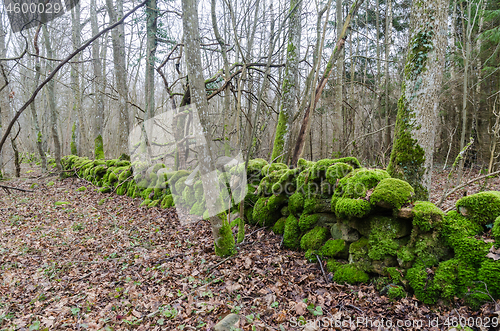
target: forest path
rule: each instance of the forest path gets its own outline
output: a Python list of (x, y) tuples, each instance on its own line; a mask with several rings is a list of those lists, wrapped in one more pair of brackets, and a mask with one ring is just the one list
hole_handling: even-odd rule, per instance
[[(380, 295), (372, 284), (356, 286), (326, 283), (319, 265), (305, 262), (302, 253), (280, 248), (281, 238), (270, 231), (246, 226), (246, 239), (238, 248), (239, 254), (228, 259), (221, 259), (214, 254), (210, 225), (203, 221), (181, 227), (174, 209), (139, 208), (140, 200), (117, 195), (97, 193), (92, 185), (75, 178), (60, 180), (56, 177), (30, 178), (32, 173), (21, 179), (9, 181), (8, 185), (29, 189), (32, 183), (38, 183), (32, 194), (13, 190), (10, 195), (0, 190), (0, 329), (24, 328), (32, 330), (63, 329), (116, 330), (134, 328), (145, 330), (186, 330), (191, 329), (208, 330), (230, 312), (241, 313), (240, 329), (248, 330), (293, 330), (300, 315), (310, 322), (323, 318), (340, 320), (353, 329), (374, 329), (368, 324), (390, 319), (395, 325), (398, 321), (423, 322), (424, 328), (438, 317), (442, 330), (448, 317), (484, 317), (494, 310), (493, 304), (484, 305), (480, 311), (474, 312), (456, 302), (453, 307), (422, 305), (412, 297), (394, 301)], [(76, 191), (86, 185), (87, 191)]]

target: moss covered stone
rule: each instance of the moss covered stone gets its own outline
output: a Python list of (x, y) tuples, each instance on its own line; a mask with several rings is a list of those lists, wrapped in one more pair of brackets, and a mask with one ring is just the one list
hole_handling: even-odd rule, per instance
[(81, 192), (83, 192), (87, 190), (88, 189), (84, 186), (81, 187), (77, 189), (76, 190), (76, 191)]
[(266, 160), (259, 158), (255, 158), (257, 159), (253, 159), (249, 160), (247, 170), (247, 175), (248, 177), (257, 176), (257, 177), (261, 176), (262, 168), (267, 165), (269, 164)]
[(433, 271), (429, 268), (423, 267), (425, 266), (418, 265), (407, 270), (406, 278), (409, 284), (413, 290), (416, 298), (426, 304), (432, 304), (436, 303), (439, 298), (439, 291), (432, 285)]
[(304, 209), (305, 199), (304, 195), (298, 191), (295, 192), (295, 193), (290, 196), (289, 201), (288, 208), (289, 206), (289, 211), (293, 214), (297, 216), (301, 214), (302, 213)]
[(148, 204), (148, 208), (157, 207), (159, 204), (160, 206), (161, 200), (154, 200), (152, 201)]
[(404, 298), (408, 295), (402, 286), (392, 285), (390, 285), (388, 289), (387, 295), (389, 298), (394, 300)]
[(298, 163), (297, 161), (297, 166), (300, 171), (301, 172), (313, 166), (314, 166), (315, 162), (306, 160), (302, 158), (299, 158)]
[(489, 191), (487, 192), (482, 192), (472, 195), (464, 197), (457, 201), (456, 206), (460, 213), (470, 219), (481, 225), (485, 225), (494, 222), (495, 219), (500, 216), (500, 191)]
[(293, 215), (290, 215), (286, 218), (284, 230), (283, 245), (288, 248), (293, 249), (298, 249), (300, 246), (300, 240), (302, 235), (297, 218)]
[(435, 272), (432, 285), (435, 290), (440, 293), (441, 298), (449, 302), (453, 301), (455, 297), (462, 297), (471, 289), (475, 287), (474, 283), (477, 278), (477, 270), (471, 266), (456, 258), (454, 258), (441, 262)]
[(371, 204), (367, 200), (363, 199), (339, 198), (341, 199), (331, 199), (331, 205), (332, 209), (334, 208), (335, 213), (338, 218), (345, 219), (358, 218), (362, 218), (368, 215), (371, 211)]
[(161, 202), (161, 207), (165, 209), (168, 208), (172, 207), (174, 205), (173, 200), (173, 198), (171, 194), (164, 196)]
[(107, 186), (100, 188), (98, 191), (101, 193), (110, 193), (112, 190), (112, 188), (108, 186)]
[(328, 167), (325, 175), (326, 179), (331, 185), (335, 187), (340, 179), (344, 178), (346, 176), (351, 172), (353, 171), (353, 167), (351, 165), (341, 162), (335, 164)]
[(329, 213), (318, 213), (309, 215), (304, 213), (300, 216), (299, 221), (299, 226), (303, 232), (307, 231), (316, 226), (326, 227), (330, 227), (338, 221), (333, 214)]
[(445, 216), (442, 223), (442, 228), (440, 232), (446, 244), (452, 247), (454, 247), (456, 243), (465, 237), (469, 237), (474, 236), (482, 232), (483, 228), (475, 222), (462, 216), (458, 212), (454, 211), (449, 211)]
[(325, 242), (329, 236), (329, 232), (327, 228), (321, 227), (315, 227), (315, 228), (306, 233), (300, 240), (300, 246), (303, 250), (314, 249), (319, 249)]
[(422, 231), (429, 231), (435, 228), (440, 226), (445, 215), (443, 211), (430, 202), (422, 201), (417, 201), (414, 206), (412, 210), (413, 216), (413, 225), (417, 227)]
[(339, 265), (336, 269), (332, 280), (340, 284), (344, 284), (346, 283), (350, 284), (365, 283), (369, 281), (369, 277), (367, 273), (355, 266), (350, 264), (345, 264)]
[(263, 197), (258, 200), (253, 209), (252, 220), (253, 224), (259, 224), (265, 226), (272, 226), (281, 217), (280, 208), (284, 202), (284, 200), (281, 200), (281, 204), (279, 203), (280, 199), (277, 199), (273, 196), (268, 198), (267, 197)]
[(387, 178), (380, 181), (374, 190), (370, 197), (370, 201), (372, 205), (377, 205), (385, 208), (392, 209), (400, 209), (404, 203), (410, 202), (414, 194), (414, 191), (410, 184), (404, 181), (398, 179), (392, 178)]
[(314, 263), (319, 261), (318, 260), (317, 256), (321, 255), (320, 254), (317, 250), (311, 249), (309, 249), (305, 252), (304, 257), (308, 262)]
[(457, 258), (467, 264), (472, 266), (479, 267), (484, 260), (485, 260), (490, 248), (492, 245), (491, 243), (487, 243), (479, 239), (471, 237), (466, 237), (457, 241), (453, 246), (454, 251)]
[(334, 159), (335, 163), (345, 163), (351, 166), (355, 169), (357, 169), (361, 167), (360, 163), (357, 158), (353, 157), (346, 157), (342, 158)]
[(333, 273), (343, 264), (334, 259), (329, 259), (327, 263), (326, 268), (328, 271)]
[(331, 200), (329, 199), (311, 198), (309, 198), (304, 200), (304, 213), (310, 214), (319, 213), (330, 212), (331, 208)]
[(190, 210), (190, 214), (201, 216), (203, 215), (206, 209), (205, 205), (205, 201), (204, 200), (202, 201), (198, 201), (194, 203)]
[(262, 173), (264, 176), (268, 176), (269, 175), (273, 172), (281, 170), (287, 170), (289, 169), (287, 165), (283, 163), (271, 163), (273, 164), (268, 164), (262, 167)]
[(482, 262), (481, 266), (478, 271), (478, 280), (483, 282), (487, 285), (487, 289), (494, 298), (500, 298), (500, 260), (495, 261), (492, 259), (487, 259)]
[(333, 258), (332, 257), (342, 258), (344, 259), (348, 257), (349, 251), (349, 245), (344, 240), (340, 239), (330, 239), (326, 241), (326, 242), (319, 250), (322, 256)]
[(368, 191), (376, 187), (381, 180), (388, 178), (390, 178), (389, 174), (385, 171), (380, 169), (370, 169), (362, 168), (360, 169), (356, 169), (340, 180), (335, 190), (334, 195), (339, 197), (356, 198), (365, 198)]
[(282, 235), (284, 234), (285, 226), (287, 217), (283, 217), (279, 219), (272, 228), (272, 230), (275, 234)]

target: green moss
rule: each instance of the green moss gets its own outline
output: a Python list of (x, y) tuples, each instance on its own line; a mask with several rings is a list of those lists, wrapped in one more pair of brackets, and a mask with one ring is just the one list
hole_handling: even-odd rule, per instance
[(441, 262), (435, 272), (433, 280), (433, 288), (437, 291), (439, 291), (441, 297), (449, 302), (453, 302), (455, 297), (463, 297), (468, 291), (470, 289), (474, 288), (474, 281), (477, 277), (476, 269), (460, 260), (461, 259), (454, 258)]
[(319, 252), (316, 250), (310, 249), (305, 252), (304, 257), (307, 261), (312, 263), (319, 262), (317, 256), (316, 256), (317, 254), (319, 257)]
[(328, 229), (321, 227), (315, 227), (315, 228), (306, 233), (300, 240), (300, 246), (303, 250), (314, 249), (319, 249), (325, 242), (328, 239), (329, 233)]
[(319, 160), (311, 167), (310, 168), (310, 180), (318, 180), (325, 179), (326, 177), (326, 173), (328, 168), (336, 163), (336, 161), (331, 159), (321, 159), (323, 160)]
[(272, 189), (272, 193), (275, 194), (280, 194), (284, 193), (289, 194), (293, 193), (296, 189), (295, 184), (296, 186), (296, 179), (295, 177), (298, 173), (298, 169), (291, 169), (284, 172), (283, 173), (276, 183), (273, 184)]
[(239, 243), (243, 242), (245, 235), (244, 221), (240, 218), (236, 218), (230, 223), (230, 227), (238, 226), (237, 241), (237, 243)]
[(148, 205), (153, 201), (149, 199), (145, 199), (140, 205), (140, 207), (148, 206)]
[(313, 228), (316, 224), (318, 222), (319, 216), (318, 214), (309, 215), (307, 214), (302, 214), (299, 219), (299, 227), (302, 232), (305, 232)]
[(346, 157), (342, 158), (334, 159), (335, 163), (345, 163), (351, 166), (355, 169), (360, 168), (361, 166), (359, 161), (354, 157)]
[(432, 229), (440, 226), (445, 215), (443, 211), (430, 202), (421, 201), (417, 201), (414, 206), (412, 210), (414, 216), (413, 219), (413, 225), (418, 227), (422, 231), (429, 231)]
[(456, 243), (465, 237), (474, 236), (482, 232), (483, 228), (475, 222), (464, 217), (455, 211), (451, 211), (446, 214), (443, 220), (442, 224), (442, 228), (440, 232), (446, 244), (451, 247), (454, 247)]
[(297, 165), (297, 166), (300, 171), (301, 172), (310, 167), (314, 166), (315, 162), (306, 160), (302, 158), (299, 158)]
[(134, 194), (137, 187), (135, 182), (133, 180), (128, 186), (126, 195), (130, 197), (135, 197)]
[(275, 234), (282, 235), (284, 234), (286, 221), (287, 217), (283, 217), (279, 219), (272, 228), (272, 230)]
[(369, 276), (364, 271), (353, 265), (349, 264), (345, 264), (337, 266), (333, 277), (333, 281), (338, 282), (336, 283), (342, 284), (349, 283), (347, 284), (365, 283), (369, 281)]
[(253, 159), (249, 160), (247, 170), (247, 175), (248, 177), (255, 176), (255, 175), (260, 176), (262, 171), (262, 168), (267, 165), (269, 164), (266, 160), (259, 158), (255, 158), (257, 159)]
[(329, 259), (327, 262), (326, 268), (328, 272), (334, 273), (334, 272), (343, 264), (334, 259)]
[(298, 191), (296, 192), (290, 196), (288, 206), (291, 213), (297, 216), (301, 214), (304, 208), (305, 199), (303, 194)]
[(282, 216), (286, 217), (285, 218), (289, 216), (290, 214), (290, 212), (288, 206), (285, 205), (282, 209), (281, 207), (281, 211), (280, 211)]
[(472, 266), (479, 267), (484, 260), (485, 260), (491, 246), (491, 244), (475, 238), (468, 237), (458, 240), (453, 246), (454, 250), (457, 258), (467, 264)]
[(57, 201), (53, 204), (57, 206), (70, 204), (69, 202), (63, 201)]
[(55, 183), (52, 181), (51, 181), (46, 184), (46, 185), (50, 187), (54, 185)]
[(264, 226), (272, 226), (281, 216), (280, 210), (281, 204), (279, 204), (279, 198), (278, 200), (273, 196), (269, 198), (264, 197), (259, 199), (255, 205), (253, 212), (252, 219), (253, 223), (260, 224)]
[(216, 256), (217, 255), (222, 257), (234, 255), (236, 253), (235, 246), (235, 242), (232, 233), (231, 227), (227, 220), (222, 219), (222, 225), (220, 229), (219, 228), (219, 233), (220, 237), (218, 241), (214, 243)]
[(338, 181), (348, 175), (349, 173), (353, 171), (353, 167), (351, 165), (341, 162), (335, 164), (330, 166), (327, 168), (325, 176), (327, 180), (332, 186), (336, 186)]
[(76, 191), (81, 192), (83, 192), (87, 190), (88, 189), (84, 186), (81, 187), (77, 189), (76, 190)]
[(76, 135), (76, 125), (74, 122), (72, 128), (72, 133), (70, 146), (71, 154), (73, 155), (77, 155)]
[(417, 236), (412, 246), (412, 251), (415, 256), (414, 264), (429, 267), (437, 265), (440, 261), (448, 259), (451, 257), (451, 253), (449, 249), (445, 246), (444, 242), (439, 232), (436, 231), (420, 234)]
[(489, 191), (487, 192), (482, 192), (472, 195), (464, 197), (457, 201), (456, 206), (460, 213), (479, 224), (482, 225), (493, 223), (496, 218), (500, 216), (500, 191)]
[(369, 190), (376, 187), (378, 183), (382, 180), (390, 177), (386, 171), (379, 169), (369, 169), (361, 168), (353, 171), (339, 181), (334, 193), (336, 197), (353, 198), (353, 199), (360, 198), (365, 198), (368, 191)]
[(262, 173), (264, 176), (268, 176), (269, 175), (273, 172), (281, 170), (288, 170), (288, 166), (286, 164), (282, 163), (271, 163), (273, 164), (268, 164), (262, 167)]
[(141, 192), (141, 197), (144, 199), (150, 199), (155, 197), (150, 193), (154, 192), (154, 189), (153, 188), (149, 188)]
[(492, 259), (487, 259), (482, 262), (481, 266), (478, 271), (478, 280), (484, 282), (487, 286), (489, 293), (495, 298), (500, 298), (500, 260), (495, 261)]
[(394, 209), (400, 209), (402, 205), (410, 201), (414, 195), (414, 191), (410, 184), (406, 182), (399, 179), (391, 178), (387, 178), (382, 180), (381, 180), (374, 190), (370, 197), (370, 201), (372, 205), (377, 205), (381, 206), (385, 208)]
[(104, 159), (103, 140), (101, 135), (99, 135), (95, 138), (94, 143), (94, 157), (96, 160), (99, 159)]
[(389, 276), (393, 283), (402, 283), (403, 279), (404, 270), (399, 269), (395, 267), (387, 267), (385, 270), (385, 271)]
[(205, 202), (204, 200), (202, 201), (198, 201), (191, 207), (190, 214), (201, 216), (202, 216), (206, 209), (205, 206)]
[(371, 204), (367, 200), (361, 199), (342, 198), (338, 199), (332, 199), (332, 207), (335, 201), (335, 213), (338, 218), (346, 219), (350, 219), (354, 217), (361, 218), (365, 217), (370, 213), (371, 209)]
[(110, 193), (112, 190), (112, 188), (108, 186), (107, 186), (100, 188), (98, 191), (101, 193)]
[(499, 243), (500, 245), (500, 215), (495, 221), (492, 229), (492, 233), (498, 245)]
[(182, 193), (184, 201), (186, 202), (186, 206), (184, 207), (188, 207), (190, 209), (197, 201), (195, 197), (195, 193), (193, 188), (188, 186), (186, 186), (183, 191)]
[(331, 239), (327, 241), (320, 249), (321, 256), (332, 257), (346, 258), (348, 254), (348, 247), (349, 247), (345, 241), (341, 239)]
[(291, 249), (298, 249), (300, 246), (300, 241), (302, 234), (300, 230), (299, 223), (295, 216), (291, 215), (286, 218), (284, 233), (283, 242), (284, 246)]
[(389, 286), (389, 288), (387, 294), (387, 295), (389, 298), (394, 300), (404, 298), (407, 296), (406, 292), (402, 286)]
[(270, 195), (274, 194), (273, 188), (274, 184), (278, 183), (281, 177), (289, 172), (289, 170), (287, 169), (281, 169), (279, 170), (273, 171), (268, 174), (261, 180), (257, 190), (257, 194), (260, 195)]
[(148, 205), (148, 208), (155, 207), (157, 207), (161, 202), (161, 200), (155, 200), (151, 201)]
[(439, 293), (433, 285), (433, 277), (432, 270), (423, 266), (418, 265), (407, 270), (406, 278), (409, 284), (413, 290), (416, 298), (426, 304), (432, 304), (436, 303), (439, 297)]

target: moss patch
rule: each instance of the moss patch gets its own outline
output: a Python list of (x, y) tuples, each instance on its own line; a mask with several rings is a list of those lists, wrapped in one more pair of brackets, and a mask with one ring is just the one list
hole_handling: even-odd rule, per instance
[(338, 283), (341, 284), (349, 283), (347, 284), (365, 283), (369, 281), (369, 276), (362, 270), (353, 265), (349, 264), (343, 264), (345, 265), (340, 265), (336, 267), (335, 272), (332, 280)]
[(402, 205), (411, 200), (414, 194), (414, 190), (411, 185), (406, 182), (399, 179), (391, 178), (387, 178), (382, 180), (381, 180), (374, 190), (370, 197), (370, 201), (372, 205), (378, 205), (390, 209), (400, 209)]
[(487, 192), (482, 192), (472, 195), (464, 197), (457, 201), (456, 206), (460, 213), (470, 219), (481, 225), (485, 225), (494, 222), (495, 219), (500, 216), (500, 191), (489, 191)]
[(302, 234), (300, 230), (299, 223), (297, 219), (293, 214), (287, 217), (285, 224), (283, 243), (284, 246), (291, 249), (298, 249), (300, 246), (300, 241)]
[(286, 221), (287, 217), (283, 217), (279, 219), (272, 228), (272, 230), (275, 234), (282, 235), (284, 234)]
[(443, 211), (430, 202), (421, 201), (417, 201), (414, 206), (412, 210), (413, 216), (413, 225), (417, 227), (422, 231), (429, 231), (435, 228), (440, 226), (445, 215)]
[(329, 239), (331, 240), (327, 240), (325, 244), (319, 250), (322, 256), (328, 257), (332, 257), (345, 258), (348, 256), (348, 250), (349, 246), (348, 245), (344, 240), (340, 239)]
[(329, 233), (328, 229), (321, 227), (316, 227), (310, 231), (303, 236), (300, 241), (300, 246), (303, 250), (314, 249), (319, 249), (325, 242), (328, 239)]

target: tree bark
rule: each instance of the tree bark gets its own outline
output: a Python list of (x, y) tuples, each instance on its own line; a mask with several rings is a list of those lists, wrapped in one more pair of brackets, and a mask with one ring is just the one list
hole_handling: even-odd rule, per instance
[(410, 39), (404, 74), (401, 97), (398, 103), (398, 114), (396, 123), (395, 136), (390, 162), (387, 171), (394, 177), (406, 180), (414, 187), (416, 200), (428, 200), (431, 181), (436, 125), (438, 118), (439, 94), (442, 79), (446, 46), (448, 0), (439, 0), (425, 1), (419, 0), (414, 2), (412, 10), (412, 22)]

